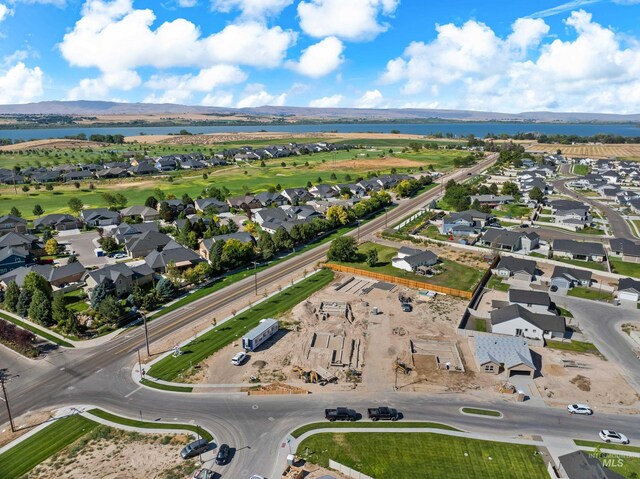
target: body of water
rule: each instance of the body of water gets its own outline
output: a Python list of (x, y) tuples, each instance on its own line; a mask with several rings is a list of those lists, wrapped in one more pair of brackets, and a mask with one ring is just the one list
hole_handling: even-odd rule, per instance
[(373, 123), (346, 124), (334, 123), (329, 124), (293, 125), (222, 126), (185, 126), (163, 127), (101, 127), (93, 128), (81, 127), (15, 130), (0, 130), (0, 137), (16, 140), (33, 140), (73, 136), (83, 133), (89, 136), (93, 134), (120, 134), (125, 136), (148, 135), (164, 135), (178, 132), (183, 129), (195, 134), (210, 133), (220, 133), (257, 132), (261, 131), (276, 132), (308, 133), (334, 131), (348, 133), (364, 133), (368, 132), (389, 133), (393, 130), (398, 130), (402, 133), (424, 135), (436, 133), (451, 133), (456, 136), (466, 136), (472, 134), (478, 137), (484, 137), (488, 134), (513, 134), (534, 132), (549, 135), (559, 134), (564, 135), (590, 136), (598, 134), (609, 134), (625, 136), (640, 136), (640, 124), (591, 124), (483, 122), (454, 123), (440, 122), (441, 123), (417, 124)]

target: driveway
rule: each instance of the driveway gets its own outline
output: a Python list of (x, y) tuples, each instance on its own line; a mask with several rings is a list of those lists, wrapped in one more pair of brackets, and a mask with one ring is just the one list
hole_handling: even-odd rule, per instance
[(70, 250), (75, 251), (76, 254), (80, 263), (86, 267), (97, 266), (102, 266), (113, 262), (107, 256), (99, 257), (95, 255), (94, 249), (98, 247), (97, 242), (99, 235), (96, 231), (92, 231), (71, 235), (66, 235), (63, 237), (59, 237), (58, 240), (61, 245), (68, 245)]
[(607, 359), (618, 363), (631, 386), (640, 393), (640, 361), (636, 356), (630, 338), (620, 330), (622, 324), (635, 322), (640, 325), (640, 315), (634, 310), (590, 300), (560, 295), (551, 293), (551, 299), (558, 305), (571, 311), (580, 328), (587, 337), (602, 353)]

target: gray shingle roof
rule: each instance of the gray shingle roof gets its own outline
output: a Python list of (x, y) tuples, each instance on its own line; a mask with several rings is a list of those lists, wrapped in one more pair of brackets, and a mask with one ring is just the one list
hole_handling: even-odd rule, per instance
[(535, 261), (517, 258), (510, 256), (502, 256), (496, 268), (497, 269), (506, 269), (513, 273), (525, 272), (534, 275), (536, 270), (536, 263)]
[(592, 277), (592, 273), (589, 271), (572, 268), (561, 266), (555, 266), (554, 270), (552, 274), (551, 278), (563, 278), (567, 279), (571, 281), (577, 280), (584, 281), (589, 281)]
[(503, 365), (507, 369), (521, 364), (529, 367), (535, 369), (527, 341), (521, 338), (505, 336), (483, 335), (475, 337), (476, 356), (480, 365), (486, 364), (492, 362)]
[(634, 291), (640, 294), (640, 281), (636, 280), (632, 278), (624, 278), (619, 280), (618, 289), (620, 291), (627, 290)]
[(545, 306), (550, 306), (551, 302), (549, 295), (545, 292), (541, 291), (537, 291), (514, 289), (510, 289), (508, 293), (509, 295), (509, 301), (513, 303), (531, 304)]
[(556, 251), (567, 252), (578, 255), (591, 256), (604, 256), (604, 249), (602, 243), (582, 242), (573, 240), (557, 239), (553, 241), (553, 250)]
[(502, 323), (517, 318), (522, 318), (543, 331), (564, 332), (566, 328), (566, 322), (564, 317), (554, 315), (533, 313), (516, 304), (491, 311), (491, 324), (493, 325)]

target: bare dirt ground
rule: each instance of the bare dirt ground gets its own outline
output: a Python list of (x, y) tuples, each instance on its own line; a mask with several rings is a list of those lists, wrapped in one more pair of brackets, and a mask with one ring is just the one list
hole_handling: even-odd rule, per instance
[[(616, 408), (616, 406), (628, 406), (637, 404), (639, 398), (636, 393), (628, 384), (615, 366), (595, 355), (569, 352), (550, 349), (532, 348), (542, 356), (542, 376), (535, 380), (537, 387), (543, 398), (549, 402), (567, 404), (579, 402), (602, 408)], [(568, 359), (584, 364), (586, 368), (563, 367), (561, 359)]]
[(89, 141), (62, 139), (47, 139), (45, 140), (36, 140), (28, 141), (11, 145), (6, 145), (0, 146), (0, 151), (20, 151), (46, 149), (82, 149), (102, 147), (106, 144)]
[(188, 440), (186, 436), (147, 435), (120, 431), (104, 426), (99, 426), (90, 433), (32, 470), (25, 477), (29, 479), (109, 479), (144, 478), (149, 479), (167, 477), (171, 471), (173, 477), (184, 477), (195, 469), (194, 460), (182, 462), (178, 455), (179, 450)]
[(545, 152), (555, 153), (559, 148), (563, 155), (570, 157), (588, 157), (597, 158), (620, 157), (640, 157), (640, 145), (636, 144), (615, 144), (597, 145), (581, 144), (573, 145), (551, 144), (539, 144), (535, 143), (527, 146), (527, 151), (540, 153)]
[[(425, 165), (422, 162), (394, 157), (389, 157), (385, 156), (384, 158), (358, 159), (355, 160), (341, 161), (339, 165), (343, 168), (364, 169), (373, 169), (380, 168), (382, 163), (385, 167), (409, 168), (413, 167), (416, 168)], [(327, 170), (334, 171), (336, 166), (329, 162), (317, 166), (317, 170)]]
[(39, 425), (52, 418), (53, 414), (49, 411), (38, 411), (34, 412), (31, 412), (17, 418), (14, 418), (14, 422), (18, 431), (13, 434), (7, 423), (7, 428), (0, 431), (0, 447), (1, 447), (15, 440), (21, 436), (29, 432), (31, 427)]

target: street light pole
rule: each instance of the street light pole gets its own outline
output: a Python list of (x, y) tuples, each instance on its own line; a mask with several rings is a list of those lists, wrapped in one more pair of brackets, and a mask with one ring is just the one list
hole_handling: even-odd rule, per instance
[(258, 289), (257, 270), (257, 262), (255, 261), (253, 261), (254, 269), (254, 281), (255, 295), (258, 295)]
[(357, 220), (357, 241), (359, 244), (360, 238), (360, 220)]
[(0, 383), (2, 387), (3, 394), (5, 402), (11, 429), (12, 433), (16, 431), (11, 412), (8, 397), (6, 392), (4, 375), (0, 374)]
[(147, 324), (146, 320), (146, 316), (143, 312), (141, 314), (143, 321), (144, 330), (145, 338), (145, 342), (147, 354), (148, 358), (149, 357), (151, 356), (150, 351), (149, 341)]

